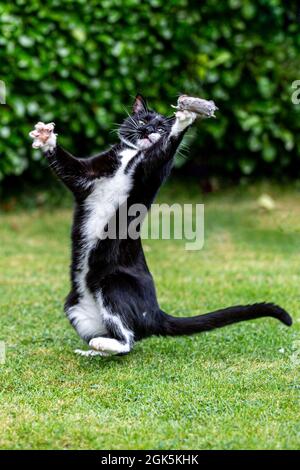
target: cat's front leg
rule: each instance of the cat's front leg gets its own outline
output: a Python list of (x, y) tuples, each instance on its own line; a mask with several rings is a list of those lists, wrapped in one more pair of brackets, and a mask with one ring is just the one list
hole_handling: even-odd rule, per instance
[(35, 125), (35, 129), (29, 133), (30, 137), (33, 139), (32, 147), (36, 149), (41, 149), (49, 162), (52, 169), (65, 185), (74, 192), (86, 187), (89, 182), (87, 174), (87, 165), (84, 160), (76, 158), (60, 146), (57, 143), (57, 134), (54, 133), (55, 124), (53, 123), (46, 124), (42, 122), (39, 122)]
[(170, 132), (170, 137), (176, 137), (183, 133), (195, 120), (197, 116), (197, 114), (193, 112), (186, 110), (180, 110), (175, 113), (176, 118)]

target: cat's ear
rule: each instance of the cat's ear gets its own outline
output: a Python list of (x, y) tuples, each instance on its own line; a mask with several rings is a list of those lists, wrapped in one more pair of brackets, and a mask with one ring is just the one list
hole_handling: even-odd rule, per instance
[(148, 110), (148, 109), (146, 101), (141, 94), (137, 94), (133, 105), (133, 113), (135, 114), (141, 112), (147, 112)]

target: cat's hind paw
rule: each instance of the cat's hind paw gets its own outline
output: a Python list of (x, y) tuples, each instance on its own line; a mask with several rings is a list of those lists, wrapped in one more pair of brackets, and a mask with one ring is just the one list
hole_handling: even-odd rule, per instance
[(28, 134), (33, 140), (32, 147), (36, 149), (41, 149), (45, 152), (49, 151), (53, 151), (56, 146), (57, 133), (56, 135), (54, 132), (55, 123), (50, 123), (46, 124), (42, 122), (38, 122), (35, 126), (35, 129)]
[(113, 338), (101, 337), (97, 337), (90, 340), (89, 345), (92, 349), (103, 354), (103, 353), (107, 355), (124, 354), (128, 353), (130, 351), (130, 347), (129, 343), (123, 343)]
[(75, 354), (85, 357), (90, 357), (99, 356), (106, 357), (110, 355), (110, 354), (103, 352), (92, 350), (86, 350), (77, 349), (73, 351), (76, 353)]

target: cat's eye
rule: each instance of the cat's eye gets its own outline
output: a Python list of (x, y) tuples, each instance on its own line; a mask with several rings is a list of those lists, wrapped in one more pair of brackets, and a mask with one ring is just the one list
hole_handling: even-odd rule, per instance
[(145, 121), (141, 120), (139, 120), (139, 124), (141, 125), (145, 125), (146, 124)]
[(160, 127), (156, 130), (160, 133), (163, 133), (164, 131), (165, 130), (161, 127)]

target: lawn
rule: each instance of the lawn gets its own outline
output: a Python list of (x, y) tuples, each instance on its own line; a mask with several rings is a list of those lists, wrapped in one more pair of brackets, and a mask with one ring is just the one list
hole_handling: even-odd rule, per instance
[[(61, 449), (135, 449), (297, 449), (300, 442), (299, 396), (300, 390), (300, 344), (299, 340), (300, 298), (300, 192), (295, 189), (259, 186), (222, 191), (204, 197), (195, 184), (178, 185), (172, 180), (160, 194), (160, 202), (205, 202), (205, 245), (201, 251), (185, 251), (183, 241), (149, 240), (144, 241), (147, 258), (157, 284), (158, 298), (163, 309), (175, 315), (192, 315), (235, 304), (269, 300), (284, 306), (294, 317), (294, 326), (287, 328), (274, 319), (263, 319), (239, 324), (191, 337), (169, 338), (151, 338), (135, 345), (133, 353), (123, 357), (105, 358), (86, 358), (75, 355), (73, 349), (84, 346), (65, 318), (62, 309), (64, 298), (68, 292), (69, 238), (71, 212), (68, 207), (20, 209), (0, 214), (0, 339), (6, 342), (6, 363), (0, 366), (0, 448)], [(258, 208), (256, 202), (258, 195), (267, 190), (276, 200), (277, 208), (271, 213)]]

